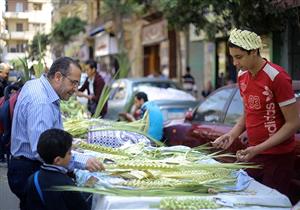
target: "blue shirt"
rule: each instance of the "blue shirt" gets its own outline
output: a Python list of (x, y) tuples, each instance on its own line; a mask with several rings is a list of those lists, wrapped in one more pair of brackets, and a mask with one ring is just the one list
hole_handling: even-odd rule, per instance
[(157, 140), (161, 140), (163, 132), (163, 117), (162, 112), (161, 112), (159, 107), (153, 102), (149, 102), (144, 103), (141, 108), (143, 116), (146, 110), (147, 110), (149, 114), (149, 124), (148, 135)]
[[(48, 129), (53, 128), (63, 129), (63, 125), (60, 110), (60, 101), (59, 97), (45, 76), (41, 76), (41, 78), (28, 81), (23, 87), (18, 97), (14, 111), (13, 117), (11, 141), (11, 152), (13, 156), (24, 156), (33, 160), (41, 160), (37, 152), (37, 144), (41, 133)], [(85, 168), (85, 163), (88, 157), (84, 157), (80, 158), (75, 156), (71, 158), (70, 169), (74, 167)]]

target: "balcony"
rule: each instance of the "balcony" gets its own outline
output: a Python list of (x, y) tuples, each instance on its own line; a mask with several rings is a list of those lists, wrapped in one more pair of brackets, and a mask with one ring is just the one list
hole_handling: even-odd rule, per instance
[(15, 52), (15, 53), (10, 52), (4, 55), (4, 60), (8, 61), (13, 60), (14, 60), (25, 57), (26, 56), (25, 52), (23, 53), (19, 52)]
[(45, 23), (43, 24), (51, 23), (51, 17), (52, 19), (51, 13), (47, 13), (44, 11), (30, 11), (27, 16), (28, 18), (28, 22), (31, 23)]
[(5, 12), (4, 15), (4, 19), (28, 19), (29, 17), (28, 12)]
[(1, 32), (0, 35), (0, 39), (4, 40), (8, 40), (9, 39), (9, 35), (8, 31), (3, 31), (5, 32)]
[(31, 3), (47, 3), (49, 1), (45, 0), (30, 0)]
[(34, 34), (33, 32), (25, 31), (20, 32), (14, 31), (13, 32), (9, 32), (9, 39), (14, 40), (31, 40), (33, 38)]

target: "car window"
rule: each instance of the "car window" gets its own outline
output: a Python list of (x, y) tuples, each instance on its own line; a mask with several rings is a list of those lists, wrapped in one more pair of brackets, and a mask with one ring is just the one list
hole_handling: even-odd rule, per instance
[(234, 96), (230, 104), (227, 112), (226, 115), (224, 123), (230, 125), (235, 125), (239, 117), (242, 115), (243, 111), (243, 106), (241, 96), (239, 91), (237, 91)]
[(117, 83), (113, 83), (110, 96), (110, 100), (123, 100), (125, 98), (126, 94), (126, 84), (123, 82), (118, 83), (117, 81)]
[(221, 122), (222, 118), (225, 114), (224, 111), (226, 104), (230, 98), (233, 92), (234, 88), (225, 88), (227, 89), (222, 89), (210, 95), (206, 100), (202, 102), (196, 111), (193, 120), (198, 121), (213, 122), (211, 123)]
[(133, 88), (133, 92), (137, 91), (140, 87), (144, 86), (148, 87), (152, 87), (165, 88), (165, 89), (170, 88), (178, 89), (178, 88), (174, 83), (166, 82), (142, 82), (134, 84)]
[(300, 90), (294, 90), (295, 94), (295, 96), (298, 100), (300, 97)]

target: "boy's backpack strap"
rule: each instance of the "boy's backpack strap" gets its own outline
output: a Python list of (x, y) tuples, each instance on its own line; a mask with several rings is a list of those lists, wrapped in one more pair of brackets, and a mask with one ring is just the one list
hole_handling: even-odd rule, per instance
[(17, 99), (20, 93), (20, 90), (17, 91), (11, 94), (10, 98), (9, 99), (9, 107), (10, 117), (12, 121), (13, 115), (13, 113)]
[(45, 204), (45, 203), (43, 195), (38, 181), (38, 176), (40, 171), (36, 171), (34, 175), (34, 182), (36, 189), (43, 204), (44, 206)]

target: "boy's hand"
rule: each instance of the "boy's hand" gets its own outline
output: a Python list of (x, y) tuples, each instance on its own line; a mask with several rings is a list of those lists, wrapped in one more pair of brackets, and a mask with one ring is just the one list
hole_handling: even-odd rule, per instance
[(101, 171), (105, 170), (105, 169), (103, 165), (97, 158), (93, 157), (92, 157), (88, 159), (86, 163), (86, 169), (90, 171), (91, 172)]

